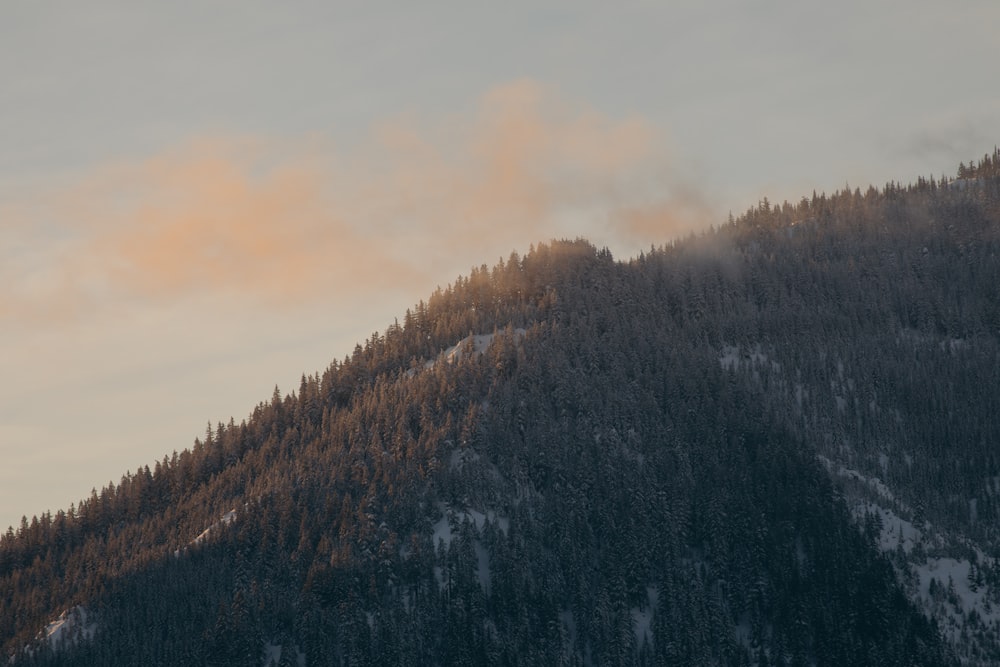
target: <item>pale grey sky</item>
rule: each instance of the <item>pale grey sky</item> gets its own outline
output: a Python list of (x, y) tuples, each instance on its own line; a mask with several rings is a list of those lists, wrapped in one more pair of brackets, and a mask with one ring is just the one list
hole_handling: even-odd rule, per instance
[(822, 190), (948, 173), (1000, 143), (1000, 5), (994, 1), (728, 2), (535, 3), (9, 2), (0, 7), (0, 351), (0, 530), (27, 515), (63, 508), (120, 475), (190, 445), (208, 421), (240, 420), (277, 385), (291, 391), (303, 372), (316, 372), (457, 274), (554, 236), (587, 235), (621, 255), (743, 210), (765, 196), (775, 202)]

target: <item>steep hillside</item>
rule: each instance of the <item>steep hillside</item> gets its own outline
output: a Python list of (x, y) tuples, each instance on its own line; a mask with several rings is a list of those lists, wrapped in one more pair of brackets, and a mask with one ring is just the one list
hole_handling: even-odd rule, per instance
[(776, 207), (766, 202), (720, 228), (621, 263), (582, 240), (541, 245), (490, 268), (483, 266), (431, 298), (285, 397), (278, 390), (244, 422), (212, 425), (193, 447), (126, 477), (64, 512), (35, 518), (0, 539), (0, 642), (14, 664), (552, 664), (889, 665), (996, 664), (1000, 586), (1000, 419), (995, 410), (1000, 394), (1000, 152), (962, 170), (961, 179), (823, 195)]

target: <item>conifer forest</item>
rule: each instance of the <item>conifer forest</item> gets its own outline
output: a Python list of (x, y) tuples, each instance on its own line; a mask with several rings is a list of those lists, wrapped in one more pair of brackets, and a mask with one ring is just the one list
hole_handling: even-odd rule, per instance
[(960, 166), (954, 176), (812, 194), (782, 204), (766, 201), (710, 229), (620, 260), (585, 239), (544, 241), (453, 280), (296, 387), (277, 388), (244, 419), (211, 422), (190, 447), (168, 453), (60, 511), (27, 518), (0, 537), (0, 661), (13, 665), (755, 665), (997, 665), (1000, 654), (1000, 150)]

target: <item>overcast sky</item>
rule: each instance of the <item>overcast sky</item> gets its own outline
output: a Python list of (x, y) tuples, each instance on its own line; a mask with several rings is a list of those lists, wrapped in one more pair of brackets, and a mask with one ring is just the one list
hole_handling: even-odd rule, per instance
[(1000, 144), (1000, 4), (994, 0), (838, 2), (784, 1), (344, 3), (206, 2), (94, 2), (7, 2), (0, 5), (0, 496), (0, 531), (26, 516), (63, 508), (138, 467), (190, 446), (210, 422), (241, 420), (278, 385), (284, 392), (297, 388), (301, 374), (317, 372), (461, 273), (554, 237), (586, 236), (622, 257), (739, 213), (765, 196), (778, 202), (821, 191), (947, 174)]

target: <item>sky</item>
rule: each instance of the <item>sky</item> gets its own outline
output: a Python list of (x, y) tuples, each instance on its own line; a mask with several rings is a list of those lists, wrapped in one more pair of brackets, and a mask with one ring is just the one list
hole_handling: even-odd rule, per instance
[(998, 81), (1000, 6), (995, 0), (839, 2), (792, 0), (363, 3), (230, 1), (153, 3), (9, 1), (0, 5), (0, 494), (0, 532), (26, 517), (65, 508), (127, 473), (190, 446), (209, 423), (240, 421), (275, 389), (295, 390), (302, 375), (319, 372), (457, 276), (553, 238), (584, 236), (622, 258), (737, 215), (762, 199), (795, 201), (810, 193), (947, 175), (1000, 144), (1000, 88)]

